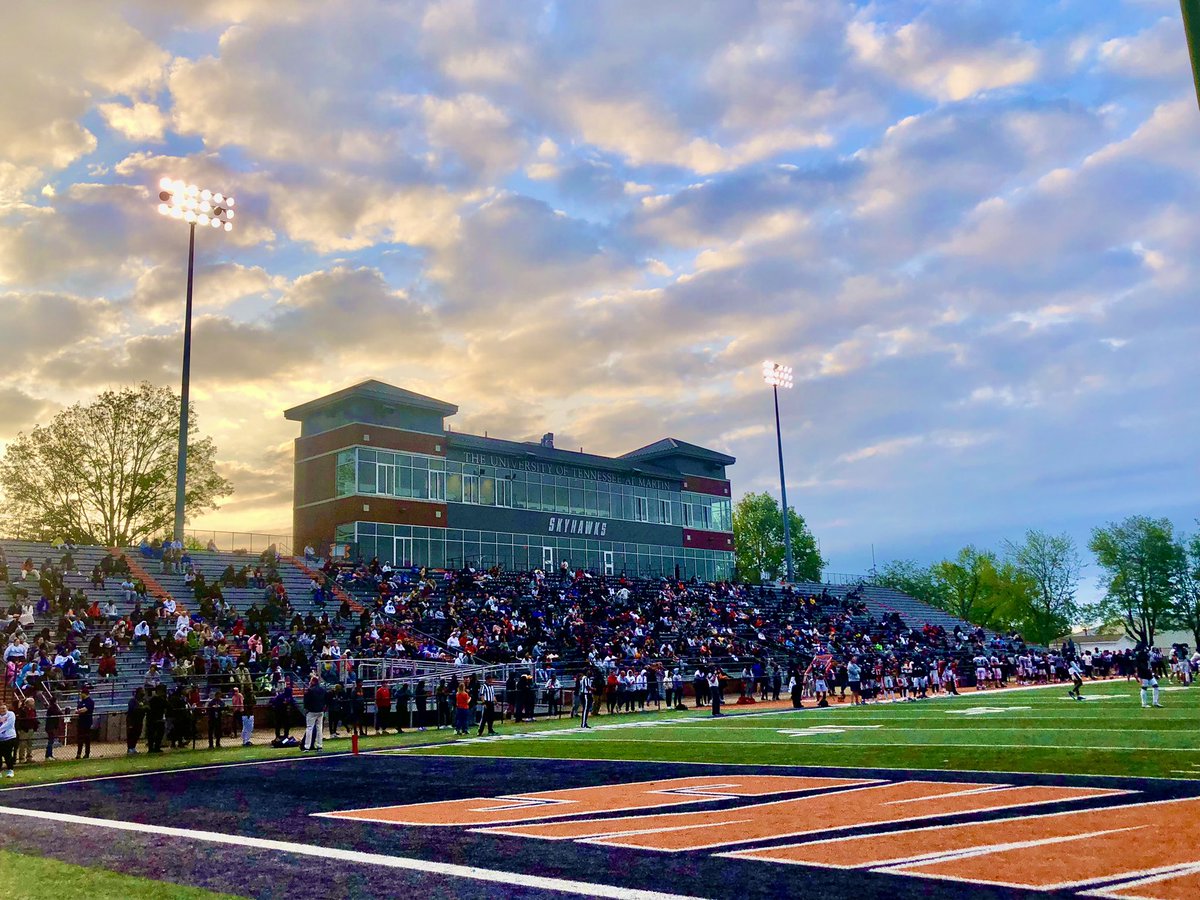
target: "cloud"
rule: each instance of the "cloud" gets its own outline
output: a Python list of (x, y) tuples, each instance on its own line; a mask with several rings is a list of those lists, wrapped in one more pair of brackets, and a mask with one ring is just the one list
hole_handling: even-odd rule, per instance
[(31, 0), (15, 0), (5, 5), (6, 51), (0, 59), (0, 80), (6, 85), (6, 101), (0, 108), (0, 157), (11, 163), (32, 165), (51, 170), (62, 168), (97, 148), (97, 139), (81, 121), (96, 97), (125, 96), (152, 89), (160, 80), (168, 55), (121, 19), (115, 9), (103, 4), (75, 3), (69, 10)]
[(1134, 78), (1170, 79), (1180, 84), (1187, 83), (1190, 71), (1186, 42), (1178, 15), (1171, 15), (1160, 19), (1148, 28), (1132, 36), (1116, 37), (1103, 42), (1099, 47), (1098, 57), (1102, 66), (1121, 75)]
[(153, 103), (145, 102), (135, 102), (129, 105), (118, 103), (101, 104), (97, 108), (109, 126), (131, 141), (148, 141), (157, 142), (163, 139), (167, 123), (167, 118), (159, 107)]
[(849, 25), (846, 35), (847, 42), (861, 63), (897, 79), (908, 88), (938, 100), (963, 100), (979, 92), (1025, 84), (1035, 79), (1044, 65), (1042, 52), (1034, 45), (1011, 36), (991, 36), (968, 41), (959, 40), (936, 25), (932, 16), (892, 27), (867, 19), (865, 15)]
[(334, 6), (314, 0), (132, 0), (121, 5), (12, 3), (12, 48), (0, 67), (14, 100), (0, 112), (0, 413), (7, 427), (129, 380), (178, 383), (185, 230), (154, 215), (153, 187), (164, 174), (237, 194), (234, 232), (203, 236), (198, 245), (192, 391), (239, 495), (210, 521), (218, 527), (272, 529), (287, 525), (292, 424), (281, 409), (371, 376), (461, 404), (454, 426), (525, 439), (553, 429), (565, 445), (618, 453), (668, 434), (734, 453), (735, 490), (777, 490), (772, 399), (757, 376), (763, 357), (793, 364), (798, 386), (781, 398), (789, 487), (839, 568), (857, 569), (872, 541), (898, 555), (947, 553), (966, 540), (988, 543), (1034, 523), (1074, 530), (1132, 511), (1163, 510), (1185, 522), (1199, 497), (1186, 477), (1186, 450), (1200, 435), (1188, 409), (1200, 319), (1192, 299), (1200, 182), (1191, 165), (1200, 130), (1175, 14), (1166, 4), (1061, 4), (796, 0), (737, 4), (620, 0), (597, 4), (455, 0)]

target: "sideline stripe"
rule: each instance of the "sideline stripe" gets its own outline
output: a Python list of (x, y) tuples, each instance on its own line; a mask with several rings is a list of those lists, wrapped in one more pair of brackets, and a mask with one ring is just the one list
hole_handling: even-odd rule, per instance
[[(299, 762), (316, 761), (353, 756), (351, 752), (331, 752), (333, 753), (281, 757), (259, 760), (185, 767), (156, 769), (140, 772), (90, 777), (68, 780), (44, 782), (28, 785), (22, 785), (0, 788), (0, 793), (48, 788), (105, 781), (181, 773), (268, 765), (289, 762)], [(391, 752), (384, 749), (369, 752)], [(423, 748), (437, 745), (417, 745)]]
[(0, 806), (0, 814), (146, 834), (153, 834), (245, 848), (252, 848), (350, 862), (507, 885), (511, 885), (619, 900), (702, 900), (697, 897), (555, 878), (405, 857), (205, 831)]
[[(576, 740), (581, 739), (604, 743), (737, 745), (751, 745), (761, 747), (783, 747), (802, 746), (806, 749), (839, 749), (893, 747), (920, 747), (947, 750), (959, 748), (1023, 749), (1077, 751), (1085, 750), (1119, 752), (1200, 752), (1200, 747), (1181, 748), (1077, 745), (1037, 745), (1023, 744), (927, 742), (923, 743), (897, 742), (857, 742), (842, 740), (821, 745), (815, 744), (792, 745), (769, 740), (740, 740), (658, 739), (647, 736), (627, 737), (604, 736), (594, 738), (590, 735), (580, 735)], [(523, 738), (519, 743), (529, 743), (531, 739)], [(723, 764), (719, 761), (713, 762), (718, 765)]]
[[(1099, 773), (1077, 772), (1053, 772), (1029, 770), (978, 770), (955, 768), (936, 769), (875, 765), (842, 766), (808, 762), (786, 763), (752, 763), (657, 759), (631, 759), (608, 757), (553, 756), (532, 756), (521, 754), (468, 753), (438, 753), (423, 750), (413, 755), (439, 759), (452, 759), (468, 761), (482, 759), (526, 760), (564, 762), (597, 762), (636, 765), (702, 766), (728, 768), (767, 768), (837, 770), (851, 772), (896, 772), (931, 776), (960, 774), (972, 776), (981, 775), (1046, 777), (1050, 776), (1087, 779), (1101, 778), (1119, 782), (1135, 779), (1139, 782), (1156, 781), (1172, 784), (1181, 781), (1193, 781), (1200, 777), (1200, 772), (1189, 778), (1178, 779), (1159, 776), (1122, 776)], [(404, 748), (375, 751), (382, 754), (391, 754), (409, 752)], [(806, 749), (811, 749), (810, 745), (779, 745)]]

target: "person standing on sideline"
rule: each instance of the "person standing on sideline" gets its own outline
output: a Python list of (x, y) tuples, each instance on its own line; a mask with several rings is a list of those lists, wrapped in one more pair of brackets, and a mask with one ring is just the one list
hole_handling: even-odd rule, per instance
[(22, 763), (33, 763), (33, 739), (38, 727), (38, 720), (34, 699), (30, 696), (16, 709), (18, 744), (18, 761)]
[(725, 715), (719, 711), (722, 703), (722, 692), (720, 680), (722, 672), (718, 666), (714, 666), (707, 679), (707, 686), (711, 698), (712, 712), (712, 717), (721, 717)]
[(581, 728), (590, 728), (588, 721), (592, 701), (593, 689), (592, 677), (586, 670), (578, 674), (576, 680), (576, 693), (581, 713)]
[(126, 728), (127, 755), (134, 755), (138, 752), (136, 748), (141, 737), (147, 709), (146, 698), (146, 692), (144, 687), (138, 687), (127, 704)]
[(301, 751), (311, 750), (319, 752), (323, 749), (323, 734), (324, 716), (327, 700), (326, 690), (317, 676), (313, 676), (303, 698), (306, 723), (304, 738), (301, 745)]
[(8, 709), (7, 705), (0, 700), (0, 768), (4, 777), (13, 778), (16, 763), (17, 747), (16, 714)]
[(478, 735), (483, 736), (485, 725), (489, 735), (494, 735), (495, 705), (495, 691), (492, 678), (489, 674), (480, 689), (480, 699), (483, 705), (483, 712), (478, 729)]
[(76, 759), (85, 758), (90, 758), (91, 742), (95, 703), (90, 696), (90, 688), (85, 686), (80, 689), (80, 698), (75, 709), (76, 719), (76, 732), (77, 752)]
[(208, 746), (210, 750), (214, 748), (214, 740), (216, 749), (221, 749), (222, 725), (222, 715), (225, 705), (223, 694), (218, 689), (207, 703)]
[(374, 731), (376, 735), (387, 734), (387, 726), (390, 718), (391, 702), (391, 694), (390, 689), (386, 682), (381, 682), (375, 690), (375, 708)]
[(257, 698), (252, 680), (248, 679), (242, 683), (243, 705), (243, 711), (241, 723), (241, 730), (242, 746), (250, 746), (255, 724), (255, 708), (257, 704)]
[(464, 680), (459, 686), (455, 696), (455, 716), (454, 725), (456, 734), (465, 736), (469, 734), (471, 697)]
[(165, 735), (165, 723), (167, 708), (167, 699), (166, 686), (161, 684), (154, 689), (147, 702), (147, 741), (149, 753), (162, 753), (162, 745)]
[(708, 686), (709, 682), (704, 668), (698, 668), (695, 673), (693, 680), (695, 704), (696, 709), (706, 704), (708, 699)]

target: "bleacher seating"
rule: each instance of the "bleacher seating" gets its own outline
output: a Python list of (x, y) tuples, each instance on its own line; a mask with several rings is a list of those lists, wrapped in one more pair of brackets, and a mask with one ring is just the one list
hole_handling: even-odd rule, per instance
[[(734, 672), (755, 659), (789, 668), (807, 665), (817, 651), (842, 656), (894, 640), (946, 654), (964, 651), (946, 636), (973, 631), (971, 626), (895, 590), (869, 585), (799, 584), (788, 590), (728, 585), (681, 584), (661, 579), (608, 579), (576, 573), (425, 573), (346, 567), (336, 570), (338, 599), (330, 598), (323, 608), (313, 601), (312, 578), (322, 574), (285, 557), (274, 567), (296, 615), (319, 618), (324, 611), (333, 620), (343, 595), (354, 605), (350, 619), (330, 624), (349, 651), (360, 657), (388, 655), (443, 661), (550, 663), (565, 673), (610, 661), (660, 661), (669, 666), (719, 665)], [(123, 646), (117, 654), (117, 678), (98, 679), (95, 660), (82, 655), (99, 709), (122, 709), (146, 672), (147, 651)], [(133, 613), (134, 602), (122, 594), (120, 578), (108, 579), (102, 589), (91, 584), (91, 571), (109, 552), (103, 547), (78, 547), (73, 552), (75, 569), (64, 574), (65, 585), (103, 603), (112, 599), (122, 617)], [(200, 609), (184, 576), (132, 547), (123, 551), (135, 569), (142, 570), (150, 595), (161, 591), (194, 616)], [(257, 566), (258, 556), (191, 550), (190, 565), (211, 584), (228, 571)], [(0, 540), (14, 579), (26, 558), (58, 565), (64, 553), (45, 544)], [(252, 604), (263, 607), (263, 586), (222, 587), (233, 618), (242, 618)], [(259, 672), (267, 666), (271, 644), (293, 629), (291, 613), (271, 630)], [(45, 629), (58, 641), (58, 615), (42, 616), (29, 631), (36, 635)], [(362, 611), (372, 615), (378, 638), (358, 628)], [(62, 696), (67, 704), (76, 698), (72, 689)], [(162, 626), (168, 636), (173, 630), (173, 621)], [(396, 610), (385, 613), (389, 598)]]

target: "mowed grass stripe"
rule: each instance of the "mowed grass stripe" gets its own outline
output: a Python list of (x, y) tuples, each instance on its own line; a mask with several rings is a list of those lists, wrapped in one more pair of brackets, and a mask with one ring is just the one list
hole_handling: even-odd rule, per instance
[[(428, 752), (468, 756), (536, 757), (786, 765), (811, 765), (1163, 777), (1192, 775), (1194, 754), (1200, 754), (1200, 689), (1163, 693), (1165, 708), (1142, 710), (1136, 690), (1124, 682), (1088, 684), (1084, 694), (1115, 696), (1101, 703), (1064, 702), (1065, 688), (997, 694), (982, 693), (931, 702), (884, 704), (777, 713), (735, 712), (717, 720), (696, 713), (647, 728), (602, 728), (589, 732), (557, 729), (555, 733), (506, 741), (461, 743)], [(826, 726), (830, 732), (793, 735), (780, 732)], [(953, 714), (978, 708), (1001, 711), (974, 715)]]
[(1046, 748), (1014, 750), (989, 744), (976, 747), (950, 746), (854, 746), (759, 744), (707, 744), (700, 747), (690, 743), (658, 744), (631, 742), (587, 743), (546, 741), (503, 744), (450, 745), (444, 750), (430, 750), (423, 753), (472, 757), (569, 759), (786, 766), (805, 766), (1022, 773), (1070, 774), (1166, 778), (1200, 778), (1200, 769), (1194, 775), (1178, 768), (1181, 762), (1191, 763), (1192, 754), (1136, 749), (1114, 751), (1074, 748), (1069, 753)]

